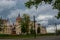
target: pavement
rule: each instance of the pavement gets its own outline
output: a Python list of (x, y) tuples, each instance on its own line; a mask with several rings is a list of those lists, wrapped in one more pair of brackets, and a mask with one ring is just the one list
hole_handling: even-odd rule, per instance
[(60, 40), (60, 36), (42, 36), (42, 37), (30, 38), (21, 38), (15, 39), (17, 38), (13, 39), (0, 39), (1, 40)]

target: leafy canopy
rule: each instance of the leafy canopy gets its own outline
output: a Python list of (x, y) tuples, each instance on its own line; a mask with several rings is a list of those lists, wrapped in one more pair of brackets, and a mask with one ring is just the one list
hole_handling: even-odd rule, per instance
[[(27, 8), (31, 8), (31, 6), (35, 6), (37, 10), (39, 4), (43, 1), (46, 3), (47, 3), (51, 4), (53, 0), (30, 0), (26, 2), (25, 5)], [(55, 3), (52, 5), (54, 9), (58, 9), (59, 11), (57, 16), (55, 17), (60, 18), (60, 0), (55, 0)]]
[(50, 3), (49, 4), (53, 1), (51, 0), (30, 0), (26, 2), (25, 5), (26, 7), (30, 8), (32, 5), (36, 7), (37, 8), (39, 4), (43, 1), (46, 3)]
[(23, 14), (22, 19), (20, 22), (21, 26), (21, 30), (23, 33), (27, 32), (28, 34), (29, 28), (30, 18), (28, 14)]

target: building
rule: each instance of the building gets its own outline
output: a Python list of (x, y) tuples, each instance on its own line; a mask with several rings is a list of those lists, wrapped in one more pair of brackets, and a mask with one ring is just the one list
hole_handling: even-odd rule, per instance
[(3, 23), (1, 28), (2, 30), (1, 29), (0, 34), (11, 34), (11, 26), (9, 22), (7, 22), (9, 21), (5, 19), (1, 19)]
[[(42, 34), (46, 34), (46, 29), (47, 28), (43, 27), (37, 23), (35, 23), (35, 29), (34, 26), (34, 22), (32, 21), (30, 21), (29, 26), (29, 35), (31, 32), (30, 31), (32, 27), (34, 31), (34, 28), (37, 35), (38, 34), (37, 30), (38, 30), (39, 27), (40, 29), (40, 33)], [(19, 22), (21, 22), (19, 21), (23, 19), (19, 16), (21, 15), (18, 15), (18, 18), (17, 16), (15, 24), (16, 28), (16, 34), (21, 34), (22, 33), (21, 30), (21, 26)]]
[(41, 25), (40, 30), (41, 35), (42, 34), (46, 34), (47, 32), (46, 31), (46, 27), (42, 27)]
[[(16, 19), (16, 22), (12, 24), (7, 20), (6, 19), (2, 19), (3, 21), (3, 25), (6, 27), (2, 27), (3, 29), (4, 30), (0, 31), (0, 34), (6, 34), (17, 35), (21, 34), (25, 34), (27, 33), (22, 33), (21, 30), (21, 24), (18, 22), (21, 22), (22, 18), (20, 17), (20, 13)], [(35, 28), (34, 26), (34, 22), (32, 21), (29, 22), (29, 26), (28, 29), (29, 27), (28, 33), (31, 34), (31, 28), (36, 31), (34, 32), (37, 34), (46, 34), (46, 28), (41, 26), (40, 24), (36, 23), (35, 24)]]

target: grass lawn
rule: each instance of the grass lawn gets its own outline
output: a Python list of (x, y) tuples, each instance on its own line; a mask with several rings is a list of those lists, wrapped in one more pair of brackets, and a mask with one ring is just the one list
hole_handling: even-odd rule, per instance
[(56, 36), (56, 34), (40, 34), (34, 35), (34, 34), (22, 35), (10, 35), (4, 34), (0, 34), (0, 38), (31, 38), (43, 36)]
[(35, 36), (31, 34), (32, 35), (10, 35), (4, 34), (0, 34), (0, 38), (31, 38)]

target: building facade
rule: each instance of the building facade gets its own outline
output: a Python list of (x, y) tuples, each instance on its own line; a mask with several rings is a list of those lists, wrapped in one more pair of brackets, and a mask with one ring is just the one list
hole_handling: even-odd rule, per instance
[[(19, 23), (22, 18), (21, 18), (19, 14), (17, 18), (16, 17), (16, 22), (12, 24), (9, 23), (8, 20), (3, 20), (4, 24), (2, 24), (6, 27), (2, 27), (3, 29), (4, 30), (0, 31), (0, 34), (6, 34), (17, 35), (22, 34), (21, 30), (21, 26), (20, 23)], [(31, 27), (34, 31), (35, 30), (36, 34), (46, 34), (46, 29), (47, 28), (43, 27), (37, 23), (35, 23), (35, 29), (34, 27), (34, 22), (32, 21), (30, 21), (29, 25), (28, 29), (29, 28), (28, 32), (30, 35), (31, 31), (30, 33)], [(38, 29), (39, 29), (39, 30), (38, 31)]]

